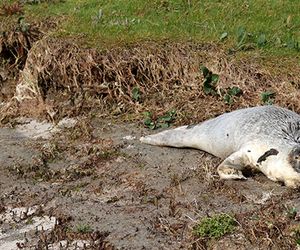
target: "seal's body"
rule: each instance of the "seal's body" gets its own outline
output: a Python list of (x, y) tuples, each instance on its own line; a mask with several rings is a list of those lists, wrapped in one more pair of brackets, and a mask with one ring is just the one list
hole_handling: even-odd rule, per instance
[(177, 147), (189, 147), (202, 150), (221, 158), (225, 160), (218, 166), (218, 172), (221, 178), (226, 179), (245, 179), (241, 171), (247, 166), (260, 170), (269, 178), (275, 181), (282, 181), (288, 186), (296, 187), (300, 185), (300, 115), (286, 109), (275, 106), (263, 106), (237, 110), (203, 122), (197, 125), (184, 126), (140, 138), (141, 142), (154, 145)]

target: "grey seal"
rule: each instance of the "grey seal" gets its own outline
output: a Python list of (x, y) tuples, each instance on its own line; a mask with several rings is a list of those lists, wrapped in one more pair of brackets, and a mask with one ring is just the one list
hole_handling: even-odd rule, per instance
[(236, 110), (229, 113), (225, 113), (215, 118), (208, 120), (196, 125), (183, 126), (140, 138), (141, 142), (152, 145), (167, 146), (182, 148), (184, 147), (200, 149), (225, 160), (216, 168), (221, 179), (247, 179), (243, 174), (243, 170), (248, 167), (261, 171), (271, 180), (283, 182), (287, 186), (296, 188), (300, 186), (300, 115), (287, 109), (273, 105), (269, 105)]

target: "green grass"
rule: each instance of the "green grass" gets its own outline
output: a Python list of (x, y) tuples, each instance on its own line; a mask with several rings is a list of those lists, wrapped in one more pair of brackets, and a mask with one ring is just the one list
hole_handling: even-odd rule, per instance
[(211, 217), (207, 217), (201, 220), (201, 222), (194, 228), (194, 232), (198, 237), (203, 238), (219, 238), (226, 234), (232, 233), (235, 229), (236, 225), (236, 221), (230, 216), (226, 214), (218, 214)]
[(126, 1), (114, 0), (76, 0), (66, 0), (61, 2), (46, 2), (38, 4), (25, 4), (25, 15), (29, 19), (38, 19), (56, 16), (63, 17), (59, 23), (59, 35), (78, 38), (84, 45), (102, 48), (148, 40), (162, 41), (166, 40), (206, 42), (217, 42), (234, 51), (253, 49), (262, 51), (270, 55), (296, 55), (300, 50), (300, 16), (298, 12), (300, 8), (300, 0), (259, 0), (253, 1), (229, 0), (225, 1), (217, 0), (204, 1), (200, 0), (156, 0), (152, 1), (140, 0), (130, 0)]
[(80, 224), (76, 226), (76, 231), (79, 233), (89, 233), (93, 231), (90, 225), (86, 224)]
[(106, 46), (123, 43), (129, 43), (144, 40), (163, 40), (168, 39), (180, 41), (192, 40), (203, 42), (221, 42), (220, 37), (225, 32), (229, 35), (222, 41), (229, 47), (236, 47), (239, 42), (238, 31), (245, 30), (246, 37), (243, 42), (248, 43), (259, 49), (263, 48), (274, 53), (299, 50), (297, 43), (300, 38), (300, 16), (298, 12), (300, 8), (300, 0), (262, 0), (250, 1), (230, 0), (226, 1), (214, 0), (209, 1), (183, 0), (157, 0), (153, 1), (139, 0), (120, 1), (116, 0), (101, 0), (77, 1), (67, 0), (61, 3), (45, 3), (32, 5), (26, 4), (26, 14), (32, 17), (63, 16), (67, 17), (61, 24), (61, 34), (84, 37), (85, 42), (91, 45)]

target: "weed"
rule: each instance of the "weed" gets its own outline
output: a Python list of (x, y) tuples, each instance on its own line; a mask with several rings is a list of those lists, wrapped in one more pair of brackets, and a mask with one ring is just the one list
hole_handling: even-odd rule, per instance
[(216, 86), (218, 82), (219, 78), (219, 75), (212, 73), (207, 67), (203, 66), (200, 67), (200, 68), (203, 74), (204, 79), (203, 86), (203, 90), (205, 94), (209, 95), (209, 94), (213, 95), (217, 95), (217, 91)]
[(242, 90), (238, 87), (235, 86), (233, 87), (228, 88), (226, 93), (223, 98), (224, 98), (225, 103), (230, 105), (234, 102), (234, 98), (237, 97), (241, 96), (242, 94)]
[(299, 42), (293, 35), (289, 35), (288, 40), (287, 38), (287, 43), (283, 44), (283, 46), (289, 48), (289, 49), (293, 49), (298, 52), (300, 51), (300, 46)]
[(91, 233), (93, 231), (90, 225), (86, 224), (79, 224), (78, 226), (77, 224), (76, 231), (79, 233)]
[(141, 97), (141, 95), (139, 87), (138, 88), (137, 86), (133, 88), (132, 91), (132, 99), (137, 102), (139, 102)]
[(221, 96), (223, 95), (223, 100), (224, 98), (225, 103), (231, 105), (234, 101), (235, 97), (238, 97), (242, 95), (242, 91), (239, 87), (235, 86), (225, 89), (227, 90), (221, 89), (217, 90), (217, 84), (219, 79), (219, 75), (215, 74), (206, 67), (205, 66), (201, 66), (201, 70), (203, 74), (204, 80), (203, 85), (203, 89), (204, 93), (208, 95)]
[(247, 37), (247, 33), (245, 28), (243, 27), (239, 27), (237, 30), (237, 48), (239, 48), (245, 44)]
[(234, 231), (237, 224), (234, 218), (227, 214), (218, 214), (211, 217), (207, 217), (201, 220), (201, 222), (194, 228), (194, 232), (198, 237), (203, 238), (219, 238)]
[(31, 218), (27, 220), (26, 223), (28, 225), (32, 225), (34, 222), (33, 218)]
[(223, 32), (220, 37), (220, 41), (224, 41), (228, 36), (228, 33), (227, 32)]
[(297, 208), (293, 207), (292, 208), (288, 208), (287, 211), (287, 217), (291, 219), (295, 219), (296, 216), (298, 211)]
[(270, 105), (274, 103), (275, 92), (271, 91), (264, 91), (266, 92), (262, 92), (261, 95), (261, 101), (262, 101), (264, 105)]
[(257, 46), (261, 48), (262, 47), (264, 47), (267, 43), (266, 35), (263, 33), (262, 33), (258, 36), (257, 41)]
[(144, 125), (150, 129), (155, 130), (153, 129), (163, 128), (167, 128), (174, 122), (176, 114), (176, 110), (172, 110), (167, 112), (163, 115), (156, 118), (154, 117), (151, 112), (144, 112), (145, 119), (144, 120)]

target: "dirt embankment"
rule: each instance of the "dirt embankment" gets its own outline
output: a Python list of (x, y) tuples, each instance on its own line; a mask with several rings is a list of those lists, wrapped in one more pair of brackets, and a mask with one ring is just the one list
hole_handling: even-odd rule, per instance
[[(8, 96), (13, 96), (21, 114), (38, 115), (47, 115), (49, 119), (58, 120), (65, 116), (75, 116), (95, 109), (105, 114), (121, 115), (140, 120), (144, 111), (151, 111), (155, 117), (169, 110), (177, 110), (177, 124), (203, 120), (224, 112), (238, 108), (264, 104), (270, 101), (296, 111), (300, 111), (299, 101), (299, 64), (296, 64), (287, 71), (282, 69), (288, 64), (284, 62), (271, 63), (258, 54), (251, 53), (251, 57), (239, 54), (232, 54), (216, 45), (209, 44), (203, 45), (188, 43), (183, 44), (171, 42), (158, 43), (150, 42), (125, 47), (99, 51), (94, 49), (81, 48), (73, 42), (47, 36), (43, 36), (46, 32), (39, 31), (38, 26), (23, 24), (21, 19), (18, 25), (1, 36), (0, 45), (1, 58), (5, 60), (5, 74), (9, 76), (10, 69), (19, 69), (13, 75), (14, 83)], [(217, 94), (206, 94), (203, 90), (204, 77), (200, 66), (205, 66), (219, 77), (215, 87)], [(243, 93), (238, 97), (233, 96), (229, 101), (226, 95), (231, 87), (239, 87)], [(5, 81), (2, 79), (2, 90), (6, 87)]]
[[(65, 116), (75, 117), (78, 121), (74, 127), (66, 128), (49, 139), (29, 138), (14, 129), (4, 128), (0, 130), (1, 149), (0, 166), (0, 187), (1, 191), (0, 216), (1, 226), (0, 245), (23, 248), (52, 249), (177, 249), (181, 248), (204, 249), (294, 249), (299, 238), (298, 212), (300, 208), (298, 192), (290, 190), (259, 175), (250, 176), (248, 182), (220, 181), (215, 174), (219, 159), (195, 150), (152, 147), (139, 144), (138, 137), (151, 132), (140, 124), (145, 111), (151, 111), (153, 122), (167, 111), (176, 110), (176, 124), (197, 122), (239, 107), (253, 106), (271, 101), (299, 112), (299, 66), (295, 66), (288, 74), (279, 69), (277, 74), (262, 65), (263, 61), (261, 57), (238, 59), (238, 55), (232, 55), (214, 45), (206, 45), (170, 43), (147, 43), (109, 50), (98, 51), (79, 47), (72, 42), (42, 36), (43, 32), (30, 28), (24, 31), (19, 26), (1, 37), (0, 46), (1, 65), (4, 73), (0, 74), (1, 91), (9, 89), (8, 94), (3, 94), (1, 109), (1, 122), (15, 126), (21, 123), (32, 124), (27, 120), (19, 121), (18, 116), (31, 116), (46, 118), (55, 124)], [(230, 213), (238, 223), (235, 232), (220, 239), (197, 238), (193, 233), (193, 228), (201, 218), (219, 213)], [(203, 83), (205, 79), (200, 69), (203, 64), (220, 78), (215, 86), (210, 85), (214, 92), (205, 95)], [(224, 97), (234, 85), (243, 91), (241, 95), (231, 95), (229, 100)], [(265, 100), (261, 99), (261, 94), (269, 91), (275, 92)]]

